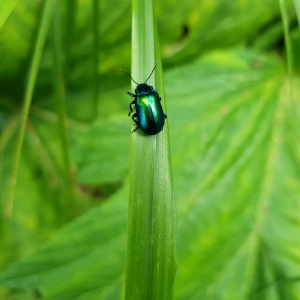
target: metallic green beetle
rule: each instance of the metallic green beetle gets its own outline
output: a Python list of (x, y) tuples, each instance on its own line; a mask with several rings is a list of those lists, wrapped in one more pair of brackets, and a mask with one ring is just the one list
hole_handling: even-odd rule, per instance
[(135, 94), (128, 92), (131, 97), (134, 97), (134, 101), (130, 102), (130, 110), (127, 116), (130, 116), (133, 111), (132, 106), (134, 103), (136, 111), (132, 116), (133, 121), (138, 125), (132, 132), (133, 134), (139, 127), (145, 133), (149, 135), (154, 135), (158, 133), (163, 130), (165, 119), (167, 117), (164, 113), (160, 102), (161, 98), (158, 93), (157, 90), (147, 84), (146, 83), (151, 76), (159, 62), (157, 62), (153, 69), (151, 73), (145, 82), (140, 84), (135, 81), (128, 73), (123, 70), (120, 70), (128, 75), (137, 85), (135, 90)]

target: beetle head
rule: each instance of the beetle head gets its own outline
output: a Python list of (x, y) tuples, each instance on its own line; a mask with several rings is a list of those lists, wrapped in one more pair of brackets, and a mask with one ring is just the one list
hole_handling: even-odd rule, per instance
[(137, 95), (142, 94), (146, 94), (152, 91), (153, 91), (153, 87), (148, 85), (149, 84), (144, 83), (140, 83), (142, 84), (138, 84), (135, 90), (135, 92)]

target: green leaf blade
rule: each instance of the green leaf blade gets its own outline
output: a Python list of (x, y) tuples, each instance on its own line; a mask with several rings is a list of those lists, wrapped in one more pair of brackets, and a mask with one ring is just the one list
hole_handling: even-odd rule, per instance
[(0, 0), (0, 5), (1, 9), (0, 14), (0, 29), (5, 22), (8, 17), (14, 8), (18, 0)]
[[(175, 230), (174, 221), (175, 215), (172, 182), (170, 157), (168, 135), (168, 125), (166, 124), (162, 132), (153, 136), (146, 135), (139, 130), (132, 134), (131, 149), (130, 180), (129, 213), (126, 282), (126, 299), (172, 299), (174, 278), (176, 269), (175, 254)], [(132, 76), (136, 82), (144, 82), (148, 77), (156, 62), (159, 58), (158, 43), (158, 38), (155, 34), (155, 27), (153, 17), (153, 6), (152, 1), (133, 1), (132, 54)], [(146, 83), (158, 89), (165, 105), (164, 88), (162, 78), (162, 68), (160, 64)], [(132, 84), (133, 91), (136, 84)]]
[(40, 27), (37, 34), (36, 42), (33, 51), (30, 66), (28, 73), (28, 77), (25, 90), (24, 97), (23, 110), (21, 116), (21, 122), (17, 145), (16, 146), (16, 151), (13, 172), (12, 180), (9, 199), (8, 201), (7, 214), (9, 217), (12, 215), (15, 192), (17, 182), (17, 178), (23, 144), (25, 132), (26, 124), (31, 104), (32, 99), (37, 76), (40, 62), (46, 38), (50, 24), (53, 12), (56, 4), (55, 0), (53, 1), (45, 0), (42, 7), (41, 18), (41, 22)]
[(298, 0), (294, 0), (294, 4), (296, 11), (296, 13), (298, 21), (299, 26), (300, 28), (300, 1)]

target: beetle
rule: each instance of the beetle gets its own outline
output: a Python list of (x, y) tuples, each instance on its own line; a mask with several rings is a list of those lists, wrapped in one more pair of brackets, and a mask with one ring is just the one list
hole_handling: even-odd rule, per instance
[(130, 74), (123, 70), (120, 70), (129, 76), (133, 82), (137, 84), (135, 91), (135, 94), (128, 92), (126, 93), (135, 99), (129, 105), (130, 110), (127, 116), (130, 116), (133, 112), (132, 105), (135, 105), (136, 112), (132, 115), (132, 119), (138, 126), (134, 129), (133, 129), (132, 133), (136, 131), (139, 127), (146, 135), (154, 135), (158, 133), (163, 129), (165, 121), (167, 117), (164, 113), (161, 103), (161, 98), (158, 93), (158, 91), (151, 86), (147, 84), (147, 82), (153, 73), (159, 61), (155, 65), (152, 71), (147, 79), (144, 83), (137, 83), (130, 75)]

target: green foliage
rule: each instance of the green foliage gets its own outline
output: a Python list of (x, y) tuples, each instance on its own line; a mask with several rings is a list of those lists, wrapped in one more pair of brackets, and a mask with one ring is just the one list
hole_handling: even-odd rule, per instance
[(3, 23), (4, 23), (11, 12), (16, 4), (18, 0), (12, 0), (14, 1), (8, 0), (1, 0), (0, 3), (1, 10), (0, 17), (0, 28), (2, 27)]
[(300, 1), (298, 0), (294, 0), (294, 3), (296, 11), (298, 22), (300, 27)]
[(105, 184), (122, 181), (128, 174), (129, 159), (124, 159), (125, 157), (129, 158), (129, 144), (128, 137), (129, 125), (127, 116), (123, 113), (105, 121), (99, 121), (81, 130), (77, 130), (75, 134), (71, 138), (73, 142), (73, 146), (70, 148), (72, 161), (77, 165), (77, 179), (80, 183), (90, 185)]
[[(137, 213), (149, 213), (148, 199), (160, 199), (165, 208), (175, 195), (177, 217), (176, 252), (177, 267), (173, 299), (267, 300), (284, 299), (299, 300), (300, 223), (299, 212), (300, 177), (299, 132), (299, 60), (297, 56), (300, 36), (293, 1), (200, 1), (155, 1), (154, 7), (158, 36), (140, 36), (143, 32), (152, 35), (156, 28), (149, 23), (153, 14), (143, 16), (152, 29), (141, 29), (142, 19), (133, 40), (135, 44), (131, 50), (131, 14), (129, 1), (101, 1), (98, 14), (93, 12), (94, 2), (86, 0), (66, 1), (56, 8), (61, 25), (57, 28), (50, 26), (44, 49), (35, 65), (36, 82), (32, 81), (26, 100), (33, 96), (27, 122), (23, 119), (24, 143), (18, 171), (13, 213), (10, 219), (6, 214), (15, 160), (15, 152), (21, 120), (21, 100), (26, 91), (27, 76), (38, 34), (43, 28), (42, 9), (48, 1), (39, 1), (21, 0), (10, 15), (14, 1), (1, 1), (10, 5), (0, 13), (0, 54), (3, 61), (0, 67), (0, 252), (0, 298), (7, 300), (43, 299), (62, 300), (124, 299), (126, 285), (145, 280), (143, 276), (137, 277), (133, 270), (144, 269), (157, 259), (154, 253), (130, 252), (139, 242), (173, 246), (171, 236), (158, 235), (167, 228), (156, 230), (155, 225), (162, 226), (164, 216), (157, 210), (148, 224)], [(168, 122), (161, 135), (146, 138), (140, 132), (130, 133), (130, 120), (127, 116), (130, 97), (124, 93), (129, 91), (129, 78), (120, 72), (120, 68), (129, 70), (132, 50), (132, 76), (140, 83), (161, 56), (162, 63), (148, 82), (159, 89), (168, 117)], [(70, 213), (70, 183), (74, 189), (74, 207), (76, 218)], [(170, 173), (168, 157), (168, 132), (174, 185), (170, 185)], [(100, 36), (97, 42), (93, 40), (96, 30), (93, 18), (100, 20)], [(145, 256), (145, 260), (134, 266), (132, 253)], [(65, 123), (63, 107), (64, 94), (57, 93), (63, 82), (67, 115)], [(98, 119), (95, 120), (95, 95), (98, 95)], [(170, 254), (171, 269), (166, 275), (173, 276), (173, 258)], [(283, 50), (283, 39), (290, 42), (287, 51)], [(159, 39), (162, 44), (144, 51)], [(99, 80), (99, 90), (95, 92), (95, 78)], [(134, 207), (134, 199), (142, 199), (139, 206)], [(162, 249), (162, 254), (171, 253), (170, 249)], [(65, 160), (70, 151), (70, 164)], [(98, 58), (99, 64), (96, 69), (94, 63)], [(155, 284), (152, 291), (160, 286)]]
[(27, 121), (32, 99), (35, 84), (39, 66), (40, 61), (49, 26), (55, 5), (56, 1), (52, 1), (46, 0), (42, 8), (41, 19), (40, 27), (39, 27), (33, 51), (28, 74), (28, 78), (26, 83), (24, 95), (24, 104), (23, 109), (21, 115), (21, 124), (19, 132), (14, 161), (14, 165), (12, 177), (12, 183), (10, 189), (10, 193), (8, 201), (7, 209), (7, 213), (8, 217), (11, 217), (13, 209), (13, 205), (15, 194), (16, 185), (20, 160), (24, 138), (25, 129)]
[[(176, 269), (175, 252), (175, 216), (174, 197), (173, 193), (168, 130), (167, 120), (163, 130), (160, 134), (150, 136), (143, 134), (140, 129), (132, 135), (131, 142), (130, 169), (130, 177), (127, 252), (125, 299), (131, 300), (148, 299), (172, 299), (174, 278)], [(160, 58), (159, 43), (153, 13), (153, 2), (148, 0), (133, 0), (132, 5), (132, 77), (139, 83), (145, 82), (154, 66)], [(166, 104), (162, 74), (161, 63), (146, 83), (158, 89), (164, 108)], [(134, 91), (136, 84), (132, 81), (132, 91)]]

